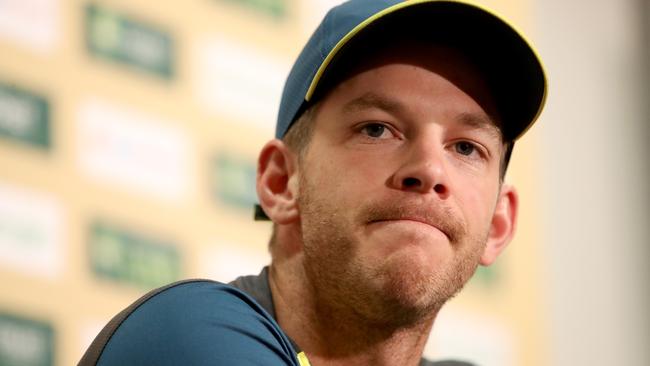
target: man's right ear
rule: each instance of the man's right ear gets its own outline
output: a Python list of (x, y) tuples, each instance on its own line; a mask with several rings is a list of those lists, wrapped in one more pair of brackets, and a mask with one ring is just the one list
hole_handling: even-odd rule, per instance
[(257, 178), (256, 187), (261, 206), (266, 214), (274, 223), (281, 224), (288, 224), (299, 219), (299, 213), (297, 201), (297, 157), (281, 140), (275, 139), (268, 142), (263, 148), (260, 153), (258, 161)]

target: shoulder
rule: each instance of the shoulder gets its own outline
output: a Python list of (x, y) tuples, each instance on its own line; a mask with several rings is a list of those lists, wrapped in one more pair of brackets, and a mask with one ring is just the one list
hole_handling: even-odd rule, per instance
[(231, 286), (209, 280), (190, 280), (172, 284), (148, 293), (114, 318), (99, 335), (87, 353), (95, 353), (96, 357), (88, 357), (90, 362), (84, 363), (85, 355), (80, 365), (121, 365), (125, 364), (186, 365), (221, 364), (254, 365), (296, 365), (294, 352), (288, 340), (272, 317), (247, 294)]

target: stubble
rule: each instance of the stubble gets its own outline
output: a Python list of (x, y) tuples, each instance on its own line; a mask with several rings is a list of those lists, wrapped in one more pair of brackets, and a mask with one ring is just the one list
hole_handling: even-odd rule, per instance
[[(390, 328), (408, 327), (434, 316), (444, 303), (457, 294), (476, 270), (480, 256), (485, 246), (487, 235), (471, 235), (467, 229), (467, 225), (449, 210), (441, 206), (435, 209), (418, 207), (402, 199), (394, 199), (369, 203), (357, 209), (358, 213), (350, 223), (349, 214), (342, 211), (335, 200), (323, 193), (315, 183), (308, 180), (304, 171), (300, 178), (299, 201), (305, 257), (304, 268), (316, 302), (324, 316), (344, 315), (377, 327)], [(387, 258), (382, 264), (369, 263), (359, 256), (359, 244), (353, 234), (354, 225), (415, 215), (432, 222), (447, 235), (454, 254), (453, 258), (434, 269), (417, 262), (418, 258)]]

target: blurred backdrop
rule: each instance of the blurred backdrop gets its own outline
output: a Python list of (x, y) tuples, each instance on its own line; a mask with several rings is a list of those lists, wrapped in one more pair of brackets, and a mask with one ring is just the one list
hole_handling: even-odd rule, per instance
[[(266, 248), (271, 225), (252, 221), (257, 152), (272, 135), (281, 88), (295, 56), (328, 8), (339, 2), (331, 0), (232, 0), (142, 1), (0, 0), (0, 366), (74, 365), (99, 330), (111, 317), (148, 290), (178, 279), (200, 277), (229, 281), (239, 275), (256, 273), (269, 259)], [(643, 0), (488, 0), (476, 2), (502, 13), (530, 37), (546, 64), (550, 86), (546, 112), (516, 147), (507, 179), (519, 188), (522, 203), (517, 238), (494, 266), (480, 269), (463, 293), (442, 310), (426, 349), (427, 356), (463, 358), (484, 366), (650, 365), (650, 275), (647, 263), (650, 258), (650, 101), (649, 86), (650, 4)]]

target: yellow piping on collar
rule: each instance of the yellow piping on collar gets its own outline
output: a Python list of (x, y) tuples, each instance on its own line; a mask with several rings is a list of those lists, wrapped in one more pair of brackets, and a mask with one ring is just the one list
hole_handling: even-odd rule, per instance
[(309, 360), (308, 361), (306, 354), (303, 352), (301, 352), (297, 354), (297, 358), (300, 366), (311, 366)]

